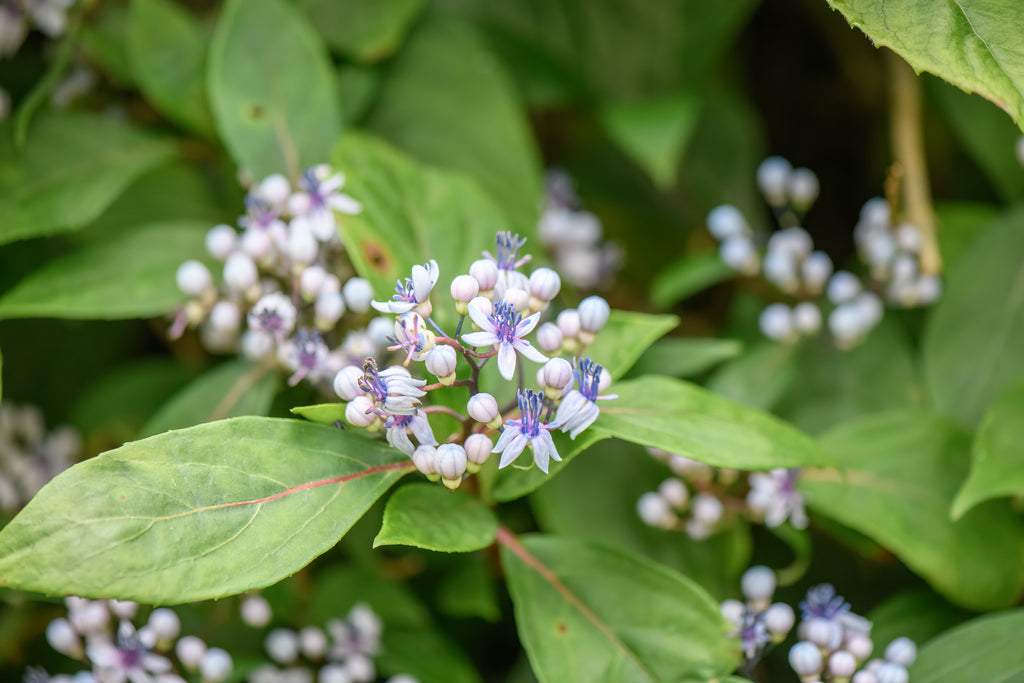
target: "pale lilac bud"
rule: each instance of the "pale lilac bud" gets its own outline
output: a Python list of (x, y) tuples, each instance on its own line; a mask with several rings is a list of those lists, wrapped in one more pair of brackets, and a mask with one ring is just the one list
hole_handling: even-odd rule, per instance
[(516, 287), (510, 287), (505, 290), (502, 298), (506, 301), (511, 304), (514, 309), (518, 312), (524, 312), (529, 308), (530, 302), (530, 295), (526, 290)]
[(159, 641), (172, 641), (179, 635), (181, 626), (179, 616), (172, 610), (168, 608), (156, 608), (150, 615), (148, 621), (148, 625), (156, 635)]
[(412, 456), (413, 463), (421, 473), (428, 476), (436, 474), (436, 453), (437, 449), (433, 446), (426, 444), (417, 447)]
[(258, 279), (258, 271), (252, 259), (244, 253), (236, 252), (229, 257), (225, 263), (223, 274), (225, 284), (231, 291), (240, 293), (244, 292), (257, 283)]
[(830, 332), (840, 345), (849, 345), (863, 334), (867, 328), (867, 322), (863, 318), (857, 306), (847, 304), (836, 307), (830, 314), (828, 320)]
[(536, 330), (535, 335), (537, 343), (541, 350), (547, 353), (552, 353), (559, 349), (563, 340), (563, 335), (561, 330), (555, 323), (549, 322), (544, 322)]
[(719, 248), (719, 256), (723, 262), (731, 268), (745, 275), (753, 275), (757, 273), (760, 266), (760, 261), (753, 243), (746, 235), (736, 237), (730, 237), (722, 241)]
[(498, 280), (498, 269), (495, 263), (487, 259), (480, 259), (472, 263), (468, 272), (477, 282), (481, 291), (493, 290)]
[(212, 278), (210, 272), (204, 264), (196, 260), (188, 260), (180, 265), (176, 273), (176, 280), (179, 290), (186, 295), (192, 297), (197, 297), (201, 295), (212, 286)]
[(721, 519), (724, 509), (720, 500), (713, 495), (705, 493), (699, 493), (694, 497), (692, 507), (692, 514), (693, 518), (707, 525), (714, 525)]
[(885, 649), (885, 658), (889, 661), (909, 668), (915, 662), (917, 653), (916, 644), (910, 639), (903, 636), (892, 641)]
[(806, 301), (797, 304), (793, 309), (792, 314), (793, 324), (796, 330), (805, 335), (812, 335), (817, 333), (821, 329), (822, 319), (821, 312), (817, 305), (812, 302)]
[(222, 332), (232, 332), (236, 331), (241, 323), (242, 316), (241, 311), (236, 303), (229, 301), (220, 301), (215, 304), (211, 310), (209, 318), (210, 325)]
[(604, 327), (608, 320), (610, 313), (610, 308), (606, 300), (598, 296), (589, 296), (581, 301), (577, 309), (578, 311), (581, 329), (592, 334), (597, 332)]
[(437, 448), (435, 464), (435, 468), (442, 478), (443, 483), (449, 488), (453, 489), (458, 487), (462, 476), (466, 473), (468, 458), (465, 449), (460, 445), (452, 443), (446, 443)]
[(860, 219), (873, 226), (884, 227), (889, 227), (891, 210), (888, 201), (880, 197), (875, 197), (868, 200), (862, 207), (860, 213)]
[(773, 248), (770, 244), (764, 257), (762, 267), (765, 278), (785, 291), (794, 291), (798, 285), (796, 256), (779, 248)]
[(675, 515), (668, 502), (657, 493), (653, 492), (647, 492), (640, 497), (637, 503), (637, 512), (642, 521), (651, 526), (666, 528), (671, 527), (676, 521)]
[(266, 230), (254, 229), (249, 229), (242, 234), (241, 241), (241, 251), (255, 261), (262, 261), (270, 253), (273, 246), (273, 242), (270, 234)]
[(789, 197), (795, 207), (800, 210), (806, 210), (815, 202), (819, 194), (819, 182), (815, 173), (808, 168), (796, 168), (790, 173), (787, 184)]
[(764, 621), (766, 629), (769, 633), (776, 637), (780, 636), (784, 637), (792, 628), (795, 622), (795, 615), (792, 607), (784, 603), (774, 603), (764, 612)]
[(204, 682), (214, 683), (218, 683), (228, 678), (233, 670), (233, 663), (229, 653), (222, 649), (214, 647), (207, 649), (202, 658), (199, 667), (201, 677)]
[(759, 318), (759, 325), (762, 332), (766, 337), (775, 341), (791, 341), (795, 336), (793, 312), (785, 303), (773, 303), (766, 307), (762, 312)]
[(446, 380), (454, 380), (458, 358), (456, 350), (450, 346), (445, 344), (441, 344), (434, 347), (427, 356), (425, 361), (427, 370), (433, 374), (440, 380), (442, 384), (446, 384)]
[(832, 274), (833, 270), (833, 265), (831, 259), (826, 253), (819, 251), (813, 251), (802, 261), (801, 268), (801, 276), (807, 289), (813, 293), (818, 293)]
[(801, 677), (811, 676), (820, 672), (822, 668), (822, 656), (820, 651), (817, 646), (812, 643), (802, 641), (793, 646), (789, 653), (789, 662), (794, 671)]
[(851, 683), (878, 683), (877, 678), (874, 672), (867, 670), (863, 670), (854, 674), (853, 678), (851, 679)]
[(719, 241), (743, 236), (751, 231), (742, 213), (733, 205), (721, 205), (712, 209), (707, 216), (706, 221), (709, 232)]
[(843, 650), (837, 650), (830, 656), (828, 664), (828, 671), (834, 676), (838, 678), (850, 678), (856, 670), (857, 664), (856, 658), (850, 652)]
[(345, 312), (345, 306), (343, 296), (338, 292), (325, 292), (321, 291), (320, 295), (316, 298), (314, 310), (317, 327), (324, 331), (331, 330)]
[(377, 417), (372, 411), (374, 403), (366, 394), (357, 396), (348, 403), (345, 412), (345, 418), (348, 423), (360, 427), (369, 427)]
[(240, 613), (243, 622), (249, 626), (255, 628), (262, 628), (268, 625), (272, 618), (272, 610), (268, 601), (263, 597), (259, 595), (251, 595), (242, 600), (240, 607)]
[(110, 599), (107, 604), (110, 611), (120, 619), (129, 620), (134, 618), (138, 610), (138, 603), (128, 600), (118, 600)]
[(907, 669), (903, 666), (899, 664), (891, 662), (887, 662), (880, 667), (876, 673), (876, 678), (878, 683), (908, 683), (909, 679), (909, 675)]
[(183, 637), (178, 640), (175, 647), (175, 651), (178, 658), (185, 667), (190, 670), (194, 670), (199, 667), (207, 648), (205, 642), (198, 637), (189, 635)]
[(499, 409), (495, 398), (490, 393), (477, 393), (470, 398), (467, 405), (467, 412), (474, 420), (487, 425), (499, 417)]
[(493, 445), (491, 438), (484, 434), (479, 433), (475, 433), (468, 436), (465, 442), (464, 447), (466, 451), (467, 457), (471, 463), (479, 464), (483, 464), (489, 459)]
[(580, 315), (577, 309), (568, 309), (561, 312), (557, 317), (557, 324), (564, 338), (574, 338), (578, 336), (581, 329), (581, 322)]
[(238, 234), (235, 229), (230, 226), (221, 224), (209, 230), (205, 238), (205, 245), (208, 252), (214, 258), (222, 262), (226, 260), (235, 249), (238, 241)]
[(741, 577), (741, 589), (745, 597), (752, 602), (769, 602), (777, 584), (775, 574), (769, 567), (757, 565), (746, 570)]
[(490, 316), (493, 314), (494, 306), (491, 300), (482, 296), (476, 296), (468, 303), (468, 308), (476, 310), (486, 316)]
[(458, 302), (467, 304), (478, 295), (480, 288), (479, 282), (473, 276), (462, 274), (453, 279), (450, 289), (451, 296)]
[(267, 332), (260, 330), (247, 330), (242, 336), (239, 344), (242, 355), (251, 360), (260, 360), (267, 357), (273, 352), (275, 343), (273, 335)]
[(756, 175), (756, 180), (758, 187), (771, 206), (783, 206), (787, 200), (789, 179), (792, 169), (790, 162), (779, 156), (772, 156), (767, 158), (759, 165)]
[(267, 636), (265, 643), (265, 648), (269, 656), (275, 661), (282, 664), (289, 664), (293, 662), (297, 659), (299, 652), (299, 644), (297, 634), (293, 631), (283, 628), (278, 628), (271, 631)]
[(372, 660), (367, 656), (360, 654), (356, 654), (348, 657), (345, 663), (347, 673), (355, 683), (367, 683), (376, 679), (376, 671)]
[(659, 483), (658, 492), (670, 505), (676, 508), (681, 508), (685, 506), (689, 498), (689, 492), (686, 486), (680, 479), (674, 478), (668, 478)]
[(544, 385), (553, 390), (556, 396), (573, 380), (573, 369), (571, 364), (566, 360), (562, 358), (554, 358), (546, 362), (541, 371)]
[(862, 288), (860, 280), (854, 275), (847, 271), (837, 271), (832, 276), (828, 283), (826, 294), (830, 301), (835, 304), (840, 304), (851, 300), (861, 292)]
[[(349, 674), (345, 666), (341, 664), (337, 664), (331, 663), (320, 668), (317, 679), (321, 683), (353, 683), (353, 679)], [(273, 680), (277, 683), (277, 677)]]
[(316, 660), (323, 657), (328, 647), (328, 640), (326, 635), (323, 630), (312, 626), (302, 628), (299, 634), (300, 649), (304, 656), (309, 659)]
[(370, 309), (370, 303), (373, 298), (373, 291), (369, 281), (358, 277), (352, 277), (347, 280), (342, 288), (342, 293), (348, 308), (357, 313), (364, 313)]
[(549, 268), (541, 268), (536, 269), (532, 272), (529, 278), (529, 283), (530, 295), (543, 302), (548, 302), (554, 299), (560, 291), (561, 281), (557, 272)]
[(287, 200), (291, 192), (291, 187), (287, 178), (281, 174), (271, 174), (262, 180), (257, 187), (256, 192), (259, 196), (275, 206), (282, 206)]
[(856, 633), (852, 637), (847, 634), (846, 643), (846, 649), (850, 652), (860, 661), (866, 660), (871, 654), (873, 650), (873, 643), (870, 637), (865, 634)]
[(75, 630), (67, 620), (62, 618), (58, 618), (53, 620), (47, 625), (45, 634), (47, 641), (57, 652), (73, 657), (79, 657), (82, 652), (82, 646)]
[(742, 626), (746, 611), (746, 606), (740, 601), (733, 599), (728, 599), (722, 602), (720, 609), (722, 616), (738, 631)]
[(842, 635), (842, 629), (836, 622), (823, 618), (813, 618), (806, 621), (803, 625), (805, 636), (808, 640), (822, 648), (829, 650), (833, 649), (838, 646), (841, 641)]
[(311, 265), (303, 270), (299, 278), (300, 284), (300, 290), (303, 297), (308, 301), (315, 299), (319, 294), (327, 277), (327, 273), (324, 268), (318, 265)]

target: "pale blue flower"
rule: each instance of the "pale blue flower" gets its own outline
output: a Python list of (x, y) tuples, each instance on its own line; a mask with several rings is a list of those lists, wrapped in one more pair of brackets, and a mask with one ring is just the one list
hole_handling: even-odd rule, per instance
[(515, 372), (517, 352), (536, 362), (544, 363), (549, 359), (523, 338), (530, 333), (539, 322), (540, 313), (535, 313), (524, 320), (507, 301), (499, 301), (494, 306), (493, 314), (488, 316), (473, 306), (469, 306), (469, 314), (481, 331), (464, 334), (461, 339), (468, 344), (475, 347), (498, 345), (497, 364), (500, 374), (507, 380), (511, 380)]
[(552, 426), (541, 423), (541, 415), (543, 411), (543, 395), (530, 390), (517, 392), (517, 397), (520, 413), (520, 418), (506, 421), (498, 441), (491, 452), (501, 454), (499, 469), (507, 466), (516, 460), (528, 445), (533, 450), (534, 462), (543, 473), (547, 474), (550, 460), (561, 461), (549, 431)]

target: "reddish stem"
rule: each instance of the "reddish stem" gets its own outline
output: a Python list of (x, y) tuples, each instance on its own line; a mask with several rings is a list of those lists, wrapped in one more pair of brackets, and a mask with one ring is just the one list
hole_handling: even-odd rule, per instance
[(467, 418), (453, 409), (443, 406), (428, 406), (419, 409), (421, 412), (429, 414), (432, 413), (444, 413), (452, 416), (461, 421), (465, 421)]

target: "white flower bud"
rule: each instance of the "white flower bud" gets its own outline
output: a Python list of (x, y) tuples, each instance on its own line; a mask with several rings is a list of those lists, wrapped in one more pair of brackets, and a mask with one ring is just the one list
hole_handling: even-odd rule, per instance
[(275, 342), (272, 334), (259, 330), (248, 330), (242, 334), (240, 345), (240, 349), (243, 356), (251, 360), (260, 360), (267, 357), (273, 352)]
[(445, 485), (452, 489), (457, 488), (461, 482), (461, 478), (466, 472), (468, 460), (467, 453), (461, 445), (452, 443), (447, 443), (437, 447), (435, 466), (436, 470), (440, 474)]
[(476, 280), (481, 291), (486, 291), (494, 289), (498, 279), (498, 269), (495, 263), (487, 259), (480, 259), (472, 263), (469, 270), (469, 275)]
[(658, 493), (671, 505), (676, 508), (681, 508), (685, 506), (689, 498), (689, 492), (687, 487), (680, 479), (674, 478), (667, 478), (660, 483), (658, 487)]
[(212, 276), (204, 264), (196, 260), (188, 260), (180, 265), (176, 272), (176, 280), (179, 290), (186, 295), (192, 297), (199, 297), (212, 286)]
[(766, 307), (762, 312), (759, 318), (759, 325), (763, 334), (770, 339), (777, 341), (790, 341), (795, 338), (793, 311), (784, 303), (773, 303)]
[(750, 229), (742, 213), (734, 206), (725, 204), (715, 207), (709, 213), (706, 219), (706, 223), (710, 233), (719, 241), (744, 236), (749, 233)]
[(238, 234), (235, 229), (228, 225), (220, 224), (209, 230), (205, 238), (205, 245), (208, 252), (214, 258), (222, 262), (226, 260), (235, 249), (238, 241)]
[(581, 330), (594, 334), (604, 327), (609, 318), (610, 312), (610, 308), (606, 300), (598, 296), (589, 296), (581, 301), (577, 309), (579, 316)]
[(228, 678), (233, 670), (233, 663), (229, 653), (222, 649), (214, 647), (206, 650), (201, 660), (199, 668), (203, 682), (218, 683)]
[(561, 330), (555, 323), (549, 322), (545, 322), (538, 327), (535, 332), (536, 341), (541, 350), (547, 353), (552, 353), (560, 348), (563, 340), (563, 335)]
[(887, 662), (880, 667), (876, 673), (877, 683), (908, 683), (909, 679), (909, 675), (907, 669), (903, 666), (899, 664), (891, 662)]
[(328, 274), (324, 268), (318, 265), (311, 265), (303, 269), (299, 278), (300, 291), (304, 299), (308, 301), (314, 300), (319, 294), (326, 280)]
[(375, 680), (376, 676), (376, 671), (372, 660), (367, 656), (360, 654), (356, 654), (348, 657), (345, 663), (347, 672), (355, 683), (368, 683)]
[(792, 628), (795, 622), (795, 615), (793, 609), (788, 604), (782, 603), (775, 603), (768, 607), (764, 614), (764, 623), (767, 631), (775, 637), (784, 637)]
[(828, 670), (834, 677), (841, 678), (850, 678), (856, 670), (857, 662), (853, 654), (844, 650), (836, 650), (830, 657), (828, 663)]
[(243, 599), (240, 606), (240, 613), (243, 622), (249, 626), (255, 628), (262, 628), (268, 625), (272, 618), (272, 610), (270, 604), (263, 596), (257, 595), (250, 595)]
[(244, 253), (236, 252), (229, 257), (225, 263), (223, 274), (225, 284), (231, 292), (243, 293), (258, 282), (258, 271), (252, 259)]
[(790, 162), (779, 156), (772, 156), (767, 158), (759, 165), (756, 175), (756, 180), (758, 187), (771, 206), (783, 206), (787, 200), (789, 178), (792, 168)]
[(908, 252), (917, 253), (921, 250), (923, 239), (919, 230), (915, 225), (905, 223), (898, 226), (895, 230), (896, 241), (900, 249)]
[(320, 668), (317, 680), (321, 683), (354, 683), (345, 666), (341, 664), (330, 663)]
[(856, 308), (866, 330), (876, 325), (881, 321), (884, 314), (884, 305), (881, 299), (877, 295), (872, 292), (864, 292), (860, 293), (851, 304)]
[(47, 625), (45, 633), (47, 641), (55, 651), (76, 658), (81, 656), (82, 652), (82, 645), (75, 630), (67, 620), (62, 618), (58, 618), (53, 620)]
[(728, 599), (722, 602), (720, 609), (722, 615), (733, 627), (737, 632), (742, 626), (746, 612), (746, 606), (740, 601), (733, 599)]
[(873, 650), (873, 643), (870, 637), (865, 634), (856, 633), (851, 636), (847, 633), (845, 648), (854, 655), (857, 660), (862, 661), (866, 660), (871, 654)]
[(468, 304), (474, 298), (478, 295), (480, 288), (479, 282), (473, 276), (463, 274), (454, 278), (451, 284), (450, 291), (451, 295), (455, 301)]
[(792, 314), (792, 318), (795, 329), (804, 335), (813, 335), (820, 331), (822, 322), (822, 317), (821, 312), (817, 305), (812, 302), (806, 301), (797, 304), (793, 309)]
[(281, 664), (289, 664), (293, 662), (297, 659), (299, 652), (299, 647), (298, 636), (294, 631), (283, 628), (278, 628), (271, 631), (267, 636), (265, 642), (265, 648), (269, 656), (275, 661)]
[(566, 360), (562, 358), (552, 358), (542, 367), (541, 372), (544, 386), (552, 389), (555, 396), (558, 396), (564, 388), (572, 382), (573, 378), (573, 369), (571, 364)]
[(156, 635), (159, 641), (172, 641), (179, 635), (181, 626), (179, 617), (171, 608), (156, 608), (150, 615), (148, 621), (148, 625)]
[(637, 509), (638, 515), (642, 521), (651, 526), (666, 528), (671, 527), (676, 521), (675, 515), (668, 502), (657, 493), (653, 492), (647, 492), (640, 497), (637, 503)]
[(851, 305), (841, 305), (830, 313), (828, 321), (830, 332), (841, 346), (850, 344), (858, 339), (866, 329), (866, 322), (862, 317), (858, 307)]
[(258, 229), (248, 229), (242, 234), (241, 241), (241, 252), (248, 256), (255, 261), (263, 261), (270, 253), (273, 246), (273, 242), (269, 231)]
[(822, 668), (822, 657), (818, 647), (812, 643), (802, 641), (793, 646), (790, 651), (788, 657), (790, 665), (797, 674), (802, 677), (811, 676), (820, 672)]
[(307, 626), (299, 632), (300, 649), (303, 655), (307, 658), (313, 660), (321, 659), (324, 655), (328, 646), (328, 640), (326, 635), (323, 630), (312, 626)]
[(347, 280), (342, 288), (342, 294), (346, 304), (349, 309), (357, 313), (364, 313), (370, 309), (370, 303), (373, 298), (373, 290), (369, 281), (359, 277), (352, 277)]
[(436, 462), (436, 454), (437, 448), (428, 444), (417, 446), (412, 456), (412, 460), (419, 471), (425, 475), (433, 475), (437, 473)]
[(768, 251), (780, 251), (788, 254), (796, 259), (802, 259), (809, 255), (813, 248), (813, 241), (808, 232), (803, 227), (795, 226), (775, 231), (768, 240), (767, 247)]
[(479, 433), (475, 433), (467, 436), (464, 446), (469, 462), (476, 464), (483, 464), (489, 459), (493, 445), (491, 438), (484, 434)]
[(273, 205), (278, 206), (283, 206), (291, 193), (291, 187), (289, 182), (285, 176), (281, 174), (271, 174), (262, 180), (256, 188), (256, 194)]
[(872, 226), (885, 228), (889, 226), (890, 220), (890, 207), (888, 203), (884, 198), (879, 197), (875, 197), (868, 200), (862, 207), (860, 213), (861, 220)]
[(808, 168), (796, 168), (790, 174), (788, 180), (788, 193), (791, 201), (798, 210), (806, 210), (815, 202), (819, 194), (819, 182), (815, 173)]
[(885, 658), (891, 662), (901, 665), (908, 668), (913, 664), (916, 659), (917, 650), (915, 642), (906, 637), (899, 637), (891, 642), (885, 649)]
[(787, 292), (794, 291), (798, 285), (796, 256), (779, 248), (773, 248), (770, 243), (762, 263), (763, 272), (766, 279)]
[(564, 338), (574, 338), (579, 335), (581, 328), (581, 322), (580, 315), (577, 309), (566, 309), (557, 316), (556, 322)]
[(851, 679), (851, 683), (877, 683), (877, 678), (873, 672), (867, 670), (863, 670), (854, 674), (853, 678)]
[(364, 394), (356, 397), (350, 401), (346, 407), (345, 414), (345, 418), (348, 423), (358, 427), (369, 427), (377, 417), (372, 411), (374, 404), (372, 400)]
[(412, 676), (407, 674), (398, 674), (387, 679), (386, 683), (420, 683), (419, 680)]
[(838, 271), (833, 274), (828, 283), (826, 293), (829, 300), (835, 304), (841, 304), (851, 300), (861, 292), (862, 288), (860, 280), (854, 275), (847, 271)]
[(917, 281), (916, 286), (916, 300), (918, 305), (926, 305), (932, 303), (938, 299), (942, 291), (942, 282), (940, 277), (936, 275), (921, 275)]
[(138, 603), (128, 600), (123, 601), (111, 599), (107, 601), (108, 608), (112, 614), (123, 620), (129, 620), (134, 618), (138, 610)]
[(505, 290), (502, 298), (510, 304), (516, 311), (521, 313), (526, 311), (529, 307), (530, 303), (530, 295), (526, 290), (516, 287), (510, 287)]
[(476, 310), (486, 316), (490, 316), (493, 314), (494, 306), (493, 302), (488, 298), (481, 296), (476, 296), (468, 303), (468, 308)]
[(831, 650), (836, 648), (840, 644), (842, 637), (842, 630), (838, 624), (828, 619), (822, 618), (813, 618), (804, 622), (802, 626), (806, 638), (811, 642), (826, 650)]
[(758, 565), (745, 570), (741, 578), (741, 591), (747, 599), (753, 602), (763, 602), (767, 604), (773, 595), (776, 585), (776, 577), (774, 572), (766, 566)]
[(207, 648), (205, 642), (196, 636), (187, 635), (178, 640), (175, 646), (175, 651), (178, 658), (187, 670), (194, 670), (199, 667)]
[(694, 481), (709, 481), (713, 473), (713, 469), (705, 463), (677, 454), (669, 454), (667, 463), (674, 473), (679, 476)]
[(241, 311), (236, 303), (222, 300), (217, 302), (211, 310), (209, 317), (209, 324), (221, 332), (228, 333), (235, 332), (241, 323), (242, 316)]
[(495, 398), (490, 394), (481, 392), (474, 395), (470, 398), (467, 404), (467, 412), (474, 420), (487, 425), (499, 417), (499, 409)]
[(826, 253), (819, 251), (813, 251), (801, 262), (801, 275), (805, 287), (813, 293), (819, 293), (833, 272), (833, 265), (831, 259)]
[(711, 536), (713, 529), (711, 526), (697, 519), (691, 518), (685, 522), (685, 531), (694, 541), (701, 541), (706, 539)]
[(450, 385), (452, 380), (454, 382), (457, 363), (457, 353), (454, 348), (446, 344), (439, 344), (434, 347), (427, 356), (425, 363), (427, 370), (436, 376), (442, 384)]
[(557, 272), (549, 268), (542, 267), (537, 269), (532, 272), (529, 278), (529, 292), (531, 296), (543, 302), (549, 302), (555, 298), (560, 290), (561, 283), (560, 278)]
[(748, 236), (740, 236), (736, 237), (730, 237), (722, 241), (719, 248), (719, 255), (722, 261), (731, 268), (745, 275), (751, 276), (757, 273), (760, 267), (760, 259), (753, 243)]
[(362, 369), (358, 366), (353, 365), (344, 367), (336, 375), (333, 383), (333, 387), (338, 396), (345, 401), (351, 401), (357, 397), (365, 393), (359, 385), (359, 380), (363, 378), (364, 374)]
[(337, 323), (345, 311), (345, 306), (343, 296), (338, 292), (322, 292), (316, 299), (314, 307), (315, 318), (317, 327), (323, 331), (331, 330)]

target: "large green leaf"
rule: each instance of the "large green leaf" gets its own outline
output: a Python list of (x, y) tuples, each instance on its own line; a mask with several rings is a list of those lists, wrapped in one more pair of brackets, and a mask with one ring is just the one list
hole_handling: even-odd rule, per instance
[(336, 83), (325, 46), (298, 9), (283, 0), (262, 0), (255, 4), (243, 0), (229, 0), (225, 5), (212, 40), (207, 84), (210, 103), (217, 129), (236, 162), (258, 178), (274, 173), (295, 172), (312, 165), (324, 162), (340, 131), (341, 124)]
[[(562, 460), (549, 462), (549, 473), (547, 475), (531, 464), (526, 470), (514, 465), (499, 472), (493, 493), (494, 499), (504, 502), (519, 498), (535, 490), (554, 477), (576, 457), (590, 446), (606, 438), (605, 434), (599, 433), (591, 427), (575, 440), (570, 440), (567, 434), (559, 432), (552, 434), (553, 441)], [(526, 456), (532, 455), (528, 450)]]
[(114, 119), (78, 113), (42, 114), (34, 120), (26, 146), (15, 152), (9, 129), (0, 130), (0, 244), (77, 229), (93, 220), (134, 180), (148, 170), (169, 159), (174, 153), (174, 147), (169, 141), (150, 135)]
[(165, 0), (132, 0), (130, 12), (130, 21), (127, 44), (131, 67), (136, 81), (147, 98), (163, 113), (178, 124), (183, 125), (207, 137), (213, 137), (214, 127), (205, 89), (205, 70), (209, 41), (208, 32), (201, 22), (178, 4)]
[(799, 351), (796, 345), (779, 343), (762, 339), (754, 343), (742, 354), (717, 368), (707, 382), (708, 389), (729, 399), (760, 410), (772, 410), (790, 390), (799, 375), (798, 358)]
[(615, 310), (611, 312), (607, 325), (597, 333), (594, 343), (587, 347), (585, 353), (601, 364), (616, 379), (625, 374), (648, 348), (656, 341), (679, 324), (679, 318), (673, 315), (653, 315), (636, 312)]
[(469, 28), (456, 21), (428, 15), (416, 28), (388, 71), (367, 118), (369, 129), (425, 162), (467, 173), (502, 207), (511, 224), (503, 227), (525, 235), (534, 235), (542, 191), (540, 180), (538, 155), (525, 117), (501, 66)]
[(408, 545), (441, 552), (468, 552), (492, 545), (497, 527), (497, 519), (493, 512), (464, 490), (449, 491), (438, 483), (415, 483), (402, 487), (390, 497), (384, 511), (383, 526), (374, 541), (374, 547), (385, 545)]
[(978, 423), (991, 401), (1014, 385), (1024, 380), (1024, 364), (1020, 363), (1020, 349), (1024, 347), (1024, 268), (1020, 256), (1024, 251), (1024, 208), (1018, 207), (1005, 215), (986, 230), (971, 246), (951, 271), (945, 285), (945, 291), (929, 318), (922, 343), (925, 380), (935, 405), (940, 412), (972, 427)]
[(656, 184), (664, 188), (671, 188), (675, 183), (682, 154), (696, 126), (700, 109), (700, 98), (692, 94), (678, 94), (649, 100), (613, 104), (603, 114), (603, 121), (610, 135), (650, 176)]
[(978, 502), (998, 497), (1024, 494), (1024, 418), (1024, 386), (1019, 386), (1006, 394), (993, 404), (985, 415), (972, 446), (972, 464), (969, 476), (957, 495), (951, 511), (953, 518), (957, 519)]
[(872, 623), (871, 636), (877, 652), (883, 652), (885, 647), (896, 638), (907, 637), (920, 645), (944, 631), (962, 622), (968, 616), (967, 612), (954, 606), (932, 591), (925, 589), (920, 589), (901, 593), (882, 602), (865, 615)]
[(1000, 208), (992, 204), (977, 202), (936, 202), (934, 206), (936, 218), (939, 227), (937, 238), (944, 268), (947, 272), (953, 269), (963, 255), (991, 223), (999, 216)]
[(951, 524), (948, 510), (967, 469), (968, 438), (948, 421), (926, 413), (899, 412), (862, 418), (832, 430), (822, 437), (822, 442), (837, 457), (841, 470), (805, 470), (801, 487), (813, 511), (839, 521), (887, 547), (949, 600), (971, 609), (993, 609), (1014, 603), (1024, 586), (1024, 545), (1021, 524), (1004, 504), (993, 502), (978, 507)]
[(685, 381), (659, 376), (647, 376), (614, 384), (613, 389), (619, 399), (601, 403), (601, 414), (590, 429), (598, 433), (683, 455), (720, 467), (750, 470), (765, 470), (773, 468), (831, 464), (832, 460), (818, 444), (791, 426), (767, 414), (728, 400)]
[(632, 374), (663, 374), (678, 377), (692, 377), (700, 374), (723, 362), (739, 356), (743, 349), (743, 344), (739, 340), (712, 338), (684, 338), (674, 337), (657, 341), (640, 357), (632, 370)]
[(248, 417), (220, 421), (133, 442), (72, 467), (50, 482), (0, 534), (0, 585), (46, 593), (129, 599), (157, 604), (184, 602), (220, 597), (271, 584), (295, 572), (335, 544), (354, 522), (412, 465), (402, 453), (353, 437), (339, 430), (299, 421)]
[(975, 683), (979, 681), (1002, 682), (1021, 681), (1024, 677), (1024, 648), (1020, 648), (1020, 635), (1024, 625), (1024, 608), (978, 617), (929, 641), (919, 652), (917, 659), (910, 670), (911, 679), (916, 683)]
[(685, 256), (674, 262), (657, 274), (651, 285), (651, 299), (658, 308), (667, 308), (711, 286), (735, 276), (735, 271), (723, 262), (715, 251), (699, 254)]
[(54, 260), (20, 282), (0, 299), (0, 318), (51, 317), (78, 319), (117, 319), (156, 316), (168, 312), (185, 299), (176, 285), (175, 272), (182, 262), (204, 254), (203, 241), (208, 226), (205, 222), (178, 221), (143, 227)]
[(719, 613), (719, 605), (696, 584), (673, 571), (629, 553), (568, 538), (530, 536), (517, 540), (503, 529), (502, 562), (506, 572), (520, 636), (538, 680), (542, 683), (577, 681), (620, 683), (624, 681), (709, 681), (725, 676), (736, 667), (739, 657), (738, 641), (725, 637), (729, 627)]
[(411, 25), (423, 9), (426, 0), (377, 0), (369, 3), (358, 0), (299, 0), (298, 4), (332, 50), (363, 62), (376, 62), (392, 54), (400, 45)]
[(1019, 126), (1024, 128), (1024, 62), (1020, 58), (1020, 36), (1024, 31), (1024, 17), (1014, 1), (1001, 0), (828, 0), (829, 4), (843, 14), (851, 25), (862, 30), (876, 45), (889, 47), (906, 60), (917, 72), (928, 71), (969, 92), (977, 92), (1006, 110)]

